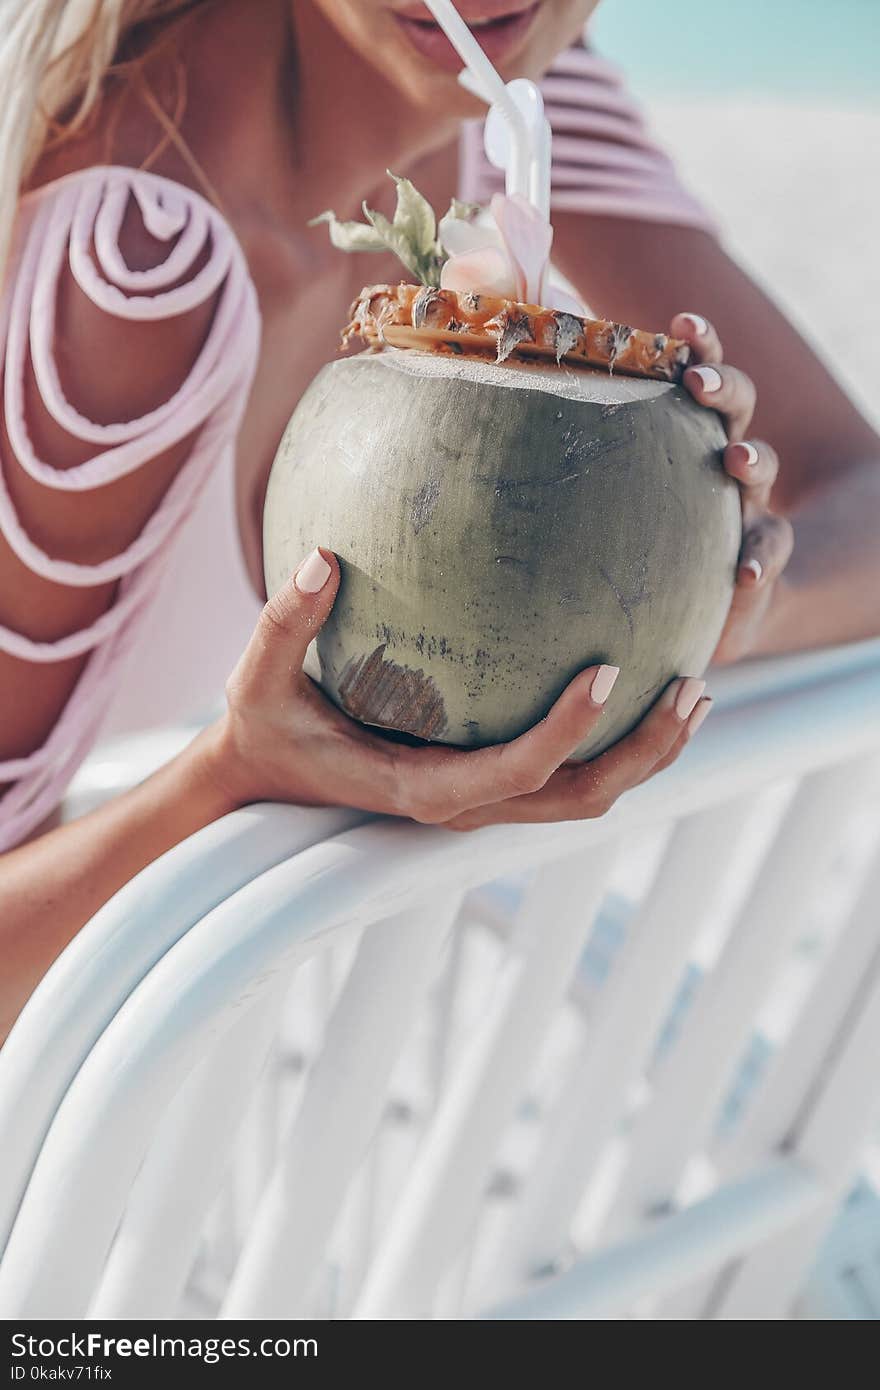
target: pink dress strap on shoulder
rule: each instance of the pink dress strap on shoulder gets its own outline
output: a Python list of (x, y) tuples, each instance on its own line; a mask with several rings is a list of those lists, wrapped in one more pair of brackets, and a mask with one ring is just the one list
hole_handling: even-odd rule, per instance
[[(120, 580), (114, 604), (89, 626), (51, 642), (39, 642), (0, 624), (0, 650), (25, 661), (52, 662), (92, 653), (66, 706), (43, 746), (28, 756), (0, 762), (0, 782), (13, 782), (0, 800), (0, 851), (18, 842), (52, 810), (92, 743), (113, 696), (118, 668), (133, 644), (162, 574), (167, 551), (185, 523), (223, 453), (233, 448), (256, 368), (261, 328), (256, 294), (241, 247), (223, 216), (200, 195), (160, 175), (113, 166), (81, 170), (25, 195), (21, 201), (0, 308), (4, 422), (16, 462), (41, 487), (79, 494), (117, 480), (186, 438), (194, 438), (188, 456), (138, 536), (120, 553), (92, 565), (51, 557), (26, 533), (0, 465), (0, 531), (18, 559), (37, 575), (65, 586), (88, 587)], [(59, 279), (67, 270), (88, 300), (101, 312), (132, 322), (173, 318), (217, 298), (205, 342), (186, 377), (172, 396), (139, 418), (97, 424), (66, 398), (56, 360), (54, 340)], [(29, 432), (24, 387), (28, 369), (49, 417), (70, 436), (95, 448), (89, 459), (63, 470), (39, 457)], [(147, 232), (168, 249), (160, 263), (145, 271), (127, 266), (120, 245), (120, 229), (133, 198)]]
[[(637, 105), (615, 66), (579, 44), (559, 55), (540, 84), (553, 134), (551, 210), (580, 212), (691, 226), (714, 232), (716, 227), (709, 213), (683, 185), (669, 156), (655, 142)], [(488, 163), (482, 148), (482, 122), (467, 122), (462, 135), (460, 158), (460, 196), (467, 201), (486, 203), (502, 186), (502, 175)]]

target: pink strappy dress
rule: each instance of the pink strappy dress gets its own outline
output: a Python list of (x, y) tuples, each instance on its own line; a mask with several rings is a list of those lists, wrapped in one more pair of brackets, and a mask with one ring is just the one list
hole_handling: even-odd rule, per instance
[[(200, 716), (220, 697), (224, 681), (252, 632), (260, 607), (245, 566), (235, 517), (235, 445), (257, 363), (261, 331), (257, 297), (241, 247), (221, 214), (202, 195), (153, 173), (113, 166), (85, 169), (26, 194), (20, 202), (6, 287), (0, 305), (4, 419), (17, 464), (41, 487), (85, 493), (130, 473), (174, 443), (194, 434), (192, 450), (138, 537), (120, 554), (92, 566), (54, 558), (38, 547), (21, 524), (0, 466), (0, 530), (15, 554), (31, 571), (62, 585), (87, 586), (120, 580), (114, 604), (90, 626), (51, 642), (38, 642), (0, 625), (0, 649), (23, 660), (49, 663), (90, 652), (89, 660), (60, 718), (41, 747), (24, 757), (0, 761), (0, 783), (13, 783), (0, 799), (0, 852), (18, 843), (58, 805), (73, 774), (98, 738)], [(553, 208), (711, 227), (707, 214), (679, 183), (670, 160), (653, 142), (614, 68), (582, 48), (561, 55), (542, 85), (554, 134)], [(139, 419), (97, 424), (65, 398), (54, 354), (55, 298), (63, 267), (100, 311), (126, 320), (171, 319), (217, 296), (210, 332), (186, 380), (166, 401)], [(37, 456), (29, 435), (23, 390), (28, 360), (42, 400), (51, 417), (72, 436), (94, 447), (94, 455), (78, 466), (61, 470)], [(162, 264), (141, 272), (128, 267), (119, 248), (119, 232), (131, 198), (135, 200), (146, 229), (168, 249)], [(460, 196), (485, 202), (497, 186), (497, 175), (482, 158), (479, 125), (464, 128)]]

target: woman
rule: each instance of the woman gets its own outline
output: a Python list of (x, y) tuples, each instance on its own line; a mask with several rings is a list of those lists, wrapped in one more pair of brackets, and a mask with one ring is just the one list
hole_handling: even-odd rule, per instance
[[(332, 606), (340, 574), (333, 554), (317, 547), (263, 610), (260, 517), (269, 467), (288, 414), (318, 366), (336, 352), (339, 311), (363, 283), (397, 275), (374, 257), (340, 258), (306, 222), (325, 206), (352, 217), (365, 197), (376, 204), (387, 166), (406, 171), (436, 204), (455, 187), (460, 122), (480, 110), (456, 82), (457, 63), (425, 9), (399, 0), (103, 0), (23, 0), (1, 55), (5, 101), (0, 222), (7, 262), (4, 310), (5, 386), (0, 437), (0, 837), (1, 1029), (6, 1032), (40, 975), (79, 927), (137, 870), (208, 822), (254, 799), (355, 806), (464, 830), (493, 822), (600, 816), (624, 790), (672, 763), (710, 709), (703, 683), (684, 671), (632, 735), (589, 766), (564, 764), (602, 712), (615, 668), (591, 668), (575, 678), (540, 725), (508, 745), (468, 753), (390, 743), (346, 720), (299, 670), (306, 647)], [(459, 7), (504, 75), (542, 75), (561, 53), (545, 88), (558, 138), (554, 193), (555, 261), (589, 303), (623, 322), (669, 326), (695, 350), (685, 381), (697, 400), (722, 412), (731, 438), (723, 462), (742, 487), (745, 535), (734, 599), (717, 660), (868, 636), (877, 631), (878, 440), (794, 331), (727, 257), (603, 66), (572, 45), (596, 0), (461, 0)], [(66, 782), (98, 733), (194, 712), (232, 668), (225, 713), (150, 780), (76, 823), (48, 828)], [(719, 335), (751, 375), (723, 364)], [(757, 434), (766, 434), (786, 458), (785, 480), (777, 480), (777, 455)], [(763, 392), (754, 431), (755, 380)], [(799, 545), (784, 579), (793, 533)]]

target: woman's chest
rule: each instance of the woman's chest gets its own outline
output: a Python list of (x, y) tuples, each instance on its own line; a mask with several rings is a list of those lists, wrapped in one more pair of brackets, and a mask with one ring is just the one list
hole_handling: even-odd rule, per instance
[[(242, 548), (255, 592), (263, 598), (262, 557), (262, 513), (269, 472), (280, 440), (294, 407), (322, 365), (338, 356), (341, 329), (347, 321), (349, 308), (365, 284), (396, 282), (407, 275), (393, 254), (362, 253), (343, 255), (329, 246), (324, 228), (308, 228), (308, 220), (315, 207), (310, 195), (288, 218), (278, 221), (255, 220), (251, 215), (234, 221), (257, 293), (262, 319), (261, 351), (247, 412), (240, 432), (236, 463), (236, 508)], [(452, 143), (421, 159), (409, 173), (433, 206), (445, 206), (456, 186), (457, 146)], [(393, 213), (387, 180), (368, 201)], [(345, 202), (343, 190), (338, 201)]]
[(264, 597), (262, 565), (262, 514), (269, 474), (280, 439), (297, 402), (322, 366), (336, 357), (340, 349), (340, 332), (346, 321), (348, 308), (362, 284), (371, 280), (377, 282), (395, 273), (393, 261), (376, 256), (339, 260), (332, 269), (316, 277), (268, 275), (258, 265), (253, 274), (261, 309), (262, 327), (260, 354), (247, 409), (238, 438), (235, 472), (236, 510), (242, 550), (254, 590), (260, 598)]

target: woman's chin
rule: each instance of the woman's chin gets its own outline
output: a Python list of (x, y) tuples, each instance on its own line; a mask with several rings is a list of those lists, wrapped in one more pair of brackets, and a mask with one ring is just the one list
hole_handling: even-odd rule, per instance
[(393, 47), (382, 53), (377, 63), (387, 81), (415, 106), (420, 108), (429, 107), (436, 111), (438, 118), (458, 120), (485, 114), (485, 105), (458, 82), (458, 72), (446, 69), (432, 63), (412, 50), (402, 37)]

